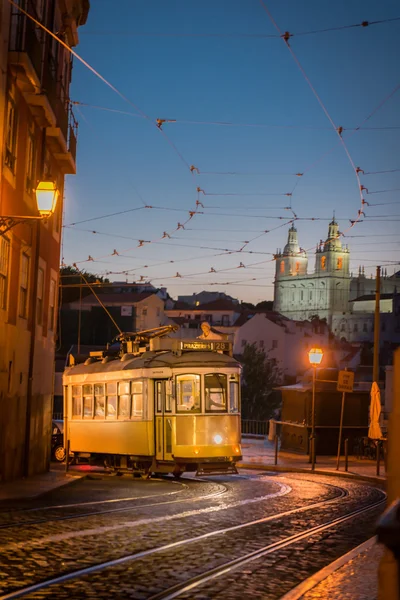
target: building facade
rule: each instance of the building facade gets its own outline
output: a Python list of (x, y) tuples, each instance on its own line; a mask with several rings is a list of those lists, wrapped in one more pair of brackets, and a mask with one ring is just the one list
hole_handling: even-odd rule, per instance
[[(375, 293), (376, 282), (374, 278), (367, 278), (361, 266), (357, 277), (353, 277), (349, 270), (350, 256), (349, 248), (341, 243), (338, 222), (333, 218), (329, 225), (327, 239), (318, 243), (315, 254), (315, 265), (313, 273), (308, 272), (308, 255), (299, 245), (296, 229), (293, 224), (288, 233), (288, 241), (282, 252), (278, 250), (276, 256), (276, 271), (274, 285), (274, 310), (294, 320), (306, 320), (316, 316), (325, 320), (333, 332), (340, 337), (341, 322), (344, 314), (355, 321), (359, 320), (359, 316), (351, 316), (357, 309), (355, 300), (361, 296)], [(381, 279), (381, 293), (393, 293), (400, 285), (399, 272), (389, 276), (385, 270)]]
[[(64, 182), (65, 175), (76, 172), (76, 123), (70, 108), (69, 91), (72, 65), (70, 53), (16, 7), (7, 2), (1, 2), (0, 12), (0, 242), (0, 482), (46, 470), (49, 464), (58, 288), (58, 282)], [(85, 23), (89, 9), (89, 0), (28, 0), (22, 5), (26, 11), (71, 47), (78, 44), (77, 28)], [(55, 213), (45, 222), (33, 219), (20, 222), (11, 228), (5, 225), (4, 217), (38, 217), (34, 189), (40, 180), (52, 180), (60, 193)]]

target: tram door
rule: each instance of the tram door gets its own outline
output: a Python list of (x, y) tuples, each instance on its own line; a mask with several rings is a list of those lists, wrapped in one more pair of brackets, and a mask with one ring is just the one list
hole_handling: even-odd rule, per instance
[(173, 423), (171, 404), (171, 396), (168, 389), (169, 380), (155, 380), (155, 412), (156, 416), (155, 423), (156, 429), (155, 433), (156, 447), (156, 460), (167, 461), (172, 460), (172, 445)]

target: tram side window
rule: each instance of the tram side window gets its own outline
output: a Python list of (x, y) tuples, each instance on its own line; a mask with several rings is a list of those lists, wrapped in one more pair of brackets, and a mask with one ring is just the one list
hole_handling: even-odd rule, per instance
[(218, 373), (214, 373), (205, 375), (205, 408), (206, 412), (226, 412), (227, 408), (227, 379), (226, 375)]
[(130, 382), (129, 381), (125, 382), (118, 382), (118, 418), (125, 419), (130, 419), (130, 406), (131, 402), (130, 387)]
[(237, 381), (230, 381), (229, 384), (230, 406), (230, 412), (233, 413), (238, 413), (239, 411), (239, 385)]
[(93, 418), (93, 385), (89, 384), (85, 384), (83, 387), (83, 417), (89, 418)]
[(96, 417), (104, 418), (105, 414), (105, 384), (94, 384), (94, 413)]
[(133, 381), (131, 385), (132, 385), (132, 410), (131, 415), (134, 419), (134, 417), (142, 417), (143, 413), (143, 381)]
[(115, 419), (117, 416), (117, 382), (106, 383), (106, 414), (107, 418), (111, 419)]
[(76, 386), (72, 386), (72, 417), (78, 418), (82, 417), (82, 386), (78, 385)]
[(201, 407), (200, 398), (200, 375), (181, 375), (176, 377), (176, 390), (177, 412), (183, 413), (188, 411), (195, 412), (200, 412)]

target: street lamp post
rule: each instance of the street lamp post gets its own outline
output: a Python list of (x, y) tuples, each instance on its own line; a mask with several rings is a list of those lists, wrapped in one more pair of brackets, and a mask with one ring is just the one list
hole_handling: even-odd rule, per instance
[(323, 356), (323, 351), (319, 348), (312, 348), (308, 354), (310, 363), (313, 368), (312, 398), (312, 413), (311, 417), (312, 423), (311, 422), (312, 427), (311, 438), (311, 468), (313, 472), (315, 468), (315, 395), (316, 369), (320, 364), (322, 360)]

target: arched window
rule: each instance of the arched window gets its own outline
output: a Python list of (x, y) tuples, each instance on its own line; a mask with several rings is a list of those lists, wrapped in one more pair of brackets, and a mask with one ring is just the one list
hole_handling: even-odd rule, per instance
[(342, 257), (338, 257), (337, 262), (337, 269), (340, 270), (342, 269), (343, 265), (343, 259)]
[(301, 263), (297, 262), (296, 261), (295, 268), (296, 273), (299, 273), (300, 269), (300, 264)]
[(280, 263), (280, 273), (284, 274), (285, 270), (285, 264), (283, 260)]
[(326, 256), (322, 256), (321, 259), (320, 263), (322, 271), (323, 270), (327, 269), (326, 268)]

